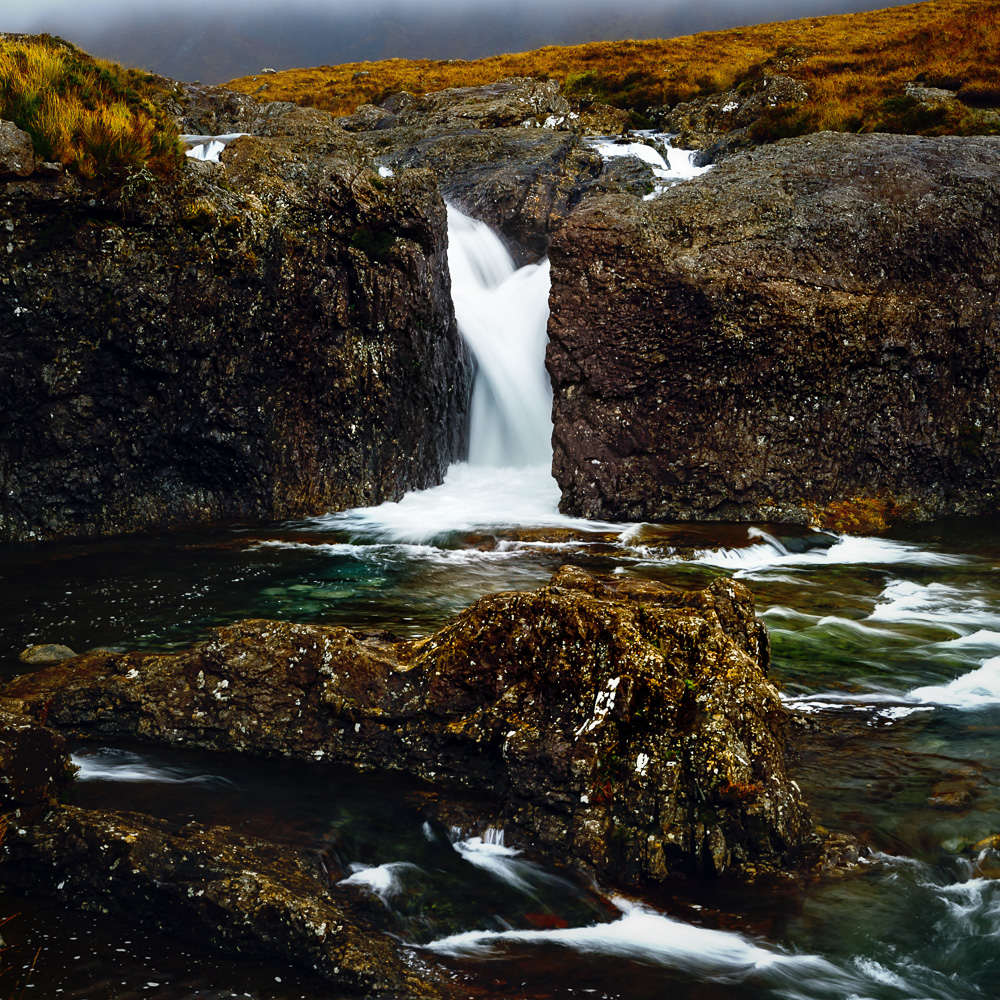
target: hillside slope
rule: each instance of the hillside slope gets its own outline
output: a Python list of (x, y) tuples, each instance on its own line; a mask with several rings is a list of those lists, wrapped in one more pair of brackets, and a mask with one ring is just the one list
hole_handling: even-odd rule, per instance
[[(544, 49), (471, 61), (391, 60), (301, 69), (230, 81), (227, 87), (271, 101), (286, 100), (325, 109), (338, 116), (352, 113), (361, 103), (376, 103), (400, 89), (418, 94), (450, 87), (484, 84), (512, 75), (558, 79), (568, 93), (584, 101), (597, 100), (634, 112), (636, 124), (649, 120), (650, 111), (751, 82), (763, 74), (783, 73), (803, 83), (810, 97), (799, 106), (779, 110), (764, 139), (827, 129), (842, 131), (881, 131), (934, 134), (994, 134), (999, 130), (992, 109), (1000, 106), (1000, 4), (995, 0), (929, 0), (923, 3), (860, 14), (809, 18), (662, 40), (605, 42)], [(957, 92), (958, 99), (928, 104), (906, 95), (905, 84), (912, 81)]]

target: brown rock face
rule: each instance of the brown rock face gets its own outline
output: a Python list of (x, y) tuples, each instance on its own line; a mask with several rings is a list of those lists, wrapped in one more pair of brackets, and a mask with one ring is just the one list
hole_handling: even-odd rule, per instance
[(100, 201), (71, 178), (0, 183), (0, 230), (4, 261), (0, 297), (0, 370), (6, 373), (0, 413), (0, 540), (115, 533), (185, 522), (288, 517), (399, 498), (406, 490), (434, 485), (463, 450), (471, 365), (454, 323), (446, 263), (446, 213), (433, 178), (422, 170), (383, 180), (356, 142), (322, 113), (283, 105), (258, 108), (254, 120), (225, 121), (228, 105), (202, 96), (201, 118), (187, 107), (196, 121), (257, 133), (229, 145), (222, 165), (191, 163), (170, 183), (135, 173), (118, 193)]
[(673, 869), (721, 871), (746, 865), (781, 865), (812, 836), (808, 815), (785, 766), (785, 712), (766, 676), (769, 643), (744, 587), (722, 579), (703, 592), (686, 593), (635, 581), (596, 578), (568, 567), (555, 576), (551, 586), (535, 593), (502, 593), (479, 601), (439, 632), (420, 642), (391, 644), (358, 637), (345, 629), (252, 620), (216, 630), (205, 646), (174, 655), (92, 653), (16, 680), (8, 690), (56, 725), (89, 735), (340, 761), (364, 768), (395, 769), (492, 793), (501, 803), (502, 818), (549, 853), (588, 865), (603, 877), (629, 883), (662, 878)]
[(621, 196), (590, 201), (574, 214), (553, 242), (550, 335), (547, 363), (554, 385), (554, 468), (565, 513), (608, 519), (806, 519), (817, 506), (869, 497), (909, 518), (993, 511), (1000, 507), (1000, 396), (998, 276), (1000, 272), (1000, 140), (826, 134), (782, 142), (731, 158), (697, 180), (681, 183), (648, 204)]
[(27, 825), (45, 812), (68, 783), (71, 771), (70, 761), (63, 737), (22, 712), (22, 704), (14, 700), (0, 698), (0, 846), (4, 843), (8, 828)]

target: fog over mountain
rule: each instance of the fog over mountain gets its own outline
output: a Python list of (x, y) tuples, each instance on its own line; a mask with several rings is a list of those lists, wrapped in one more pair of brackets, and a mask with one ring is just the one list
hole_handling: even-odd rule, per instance
[(151, 4), (121, 0), (3, 0), (0, 11), (0, 31), (45, 31), (65, 37), (95, 55), (112, 58), (180, 79), (220, 82), (269, 67), (278, 69), (389, 58), (476, 58), (497, 53), (522, 51), (550, 44), (568, 44), (605, 39), (668, 37), (700, 31), (802, 17), (876, 9), (887, 4), (862, 0), (620, 0), (362, 0), (297, 0), (281, 5), (253, 0), (164, 0)]

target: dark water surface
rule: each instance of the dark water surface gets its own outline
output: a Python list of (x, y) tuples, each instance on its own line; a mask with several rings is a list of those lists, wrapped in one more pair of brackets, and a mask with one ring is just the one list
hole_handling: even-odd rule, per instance
[[(398, 936), (419, 947), (416, 955), (446, 964), (471, 995), (752, 1000), (850, 998), (1000, 998), (1000, 879), (1000, 856), (982, 842), (1000, 832), (998, 733), (1000, 729), (1000, 518), (938, 522), (890, 539), (839, 539), (802, 530), (720, 525), (585, 534), (527, 533), (528, 542), (466, 524), (421, 540), (369, 513), (286, 526), (0, 548), (0, 670), (6, 679), (23, 670), (15, 654), (33, 642), (62, 642), (74, 648), (182, 648), (214, 625), (251, 616), (388, 628), (402, 637), (426, 634), (483, 593), (541, 585), (564, 561), (696, 587), (726, 572), (749, 585), (773, 636), (775, 673), (795, 717), (797, 776), (820, 824), (854, 833), (875, 852), (856, 877), (753, 888), (683, 878), (636, 901), (598, 894), (570, 872), (548, 870), (504, 847), (498, 832), (483, 837), (428, 826), (410, 784), (311, 765), (124, 747), (78, 747), (77, 802), (211, 822), (323, 851), (382, 897)], [(3, 890), (0, 917), (19, 914), (0, 929), (10, 949), (1, 954), (0, 995), (89, 998), (333, 997), (330, 988), (276, 964), (200, 955), (186, 943)], [(692, 562), (648, 546), (676, 536), (702, 550)]]

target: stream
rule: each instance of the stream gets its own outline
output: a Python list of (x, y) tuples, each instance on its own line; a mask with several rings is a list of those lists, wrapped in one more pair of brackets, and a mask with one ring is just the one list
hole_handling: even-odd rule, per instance
[[(866, 540), (788, 526), (735, 524), (615, 525), (576, 520), (557, 514), (558, 490), (549, 473), (550, 393), (543, 365), (548, 286), (547, 263), (516, 269), (489, 229), (449, 209), (454, 298), (460, 327), (478, 356), (470, 461), (453, 467), (443, 485), (388, 504), (275, 525), (236, 525), (191, 532), (0, 547), (0, 679), (22, 672), (16, 654), (31, 643), (62, 642), (76, 649), (176, 649), (202, 638), (212, 626), (251, 616), (383, 629), (401, 638), (425, 635), (484, 593), (541, 586), (563, 562), (693, 588), (730, 574), (750, 587), (774, 642), (772, 673), (794, 715), (795, 775), (820, 825), (856, 835), (871, 851), (856, 874), (816, 882), (774, 880), (756, 885), (679, 877), (636, 898), (624, 898), (570, 870), (549, 868), (505, 845), (503, 831), (443, 829), (427, 822), (412, 802), (413, 782), (315, 764), (125, 746), (75, 745), (75, 802), (85, 806), (142, 810), (168, 819), (223, 823), (250, 834), (331, 853), (351, 879), (382, 899), (393, 934), (413, 947), (414, 961), (443, 963), (461, 996), (732, 1000), (968, 1000), (1000, 996), (1000, 853), (988, 840), (1000, 832), (1000, 777), (995, 750), (1000, 724), (1000, 518), (953, 518)], [(175, 938), (0, 889), (0, 935), (0, 996), (106, 1000), (246, 997), (255, 1000), (318, 1000), (336, 995), (329, 986), (276, 962), (204, 954)], [(671, 161), (656, 177), (668, 181), (689, 175)]]

